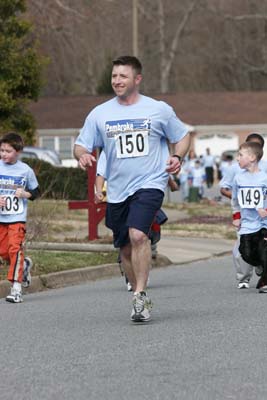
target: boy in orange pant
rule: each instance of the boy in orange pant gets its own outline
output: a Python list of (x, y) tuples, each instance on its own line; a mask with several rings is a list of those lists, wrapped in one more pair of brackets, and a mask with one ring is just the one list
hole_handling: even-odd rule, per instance
[(22, 286), (29, 286), (31, 278), (30, 273), (32, 262), (30, 258), (24, 257), (25, 229), (27, 214), (27, 203), (28, 199), (33, 200), (39, 196), (39, 190), (37, 180), (33, 170), (25, 163), (17, 159), (23, 148), (23, 139), (17, 134), (12, 132), (4, 135), (0, 140), (0, 239), (0, 256), (9, 262), (9, 268), (7, 278), (12, 285), (10, 294), (6, 298), (7, 302), (18, 303), (22, 302)]

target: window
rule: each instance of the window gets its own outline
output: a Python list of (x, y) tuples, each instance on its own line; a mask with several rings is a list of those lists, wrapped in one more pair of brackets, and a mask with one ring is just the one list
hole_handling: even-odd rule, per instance
[(40, 146), (46, 148), (50, 150), (53, 150), (59, 153), (61, 159), (73, 159), (73, 149), (75, 138), (75, 136), (60, 135), (55, 133), (55, 135), (50, 134), (46, 136), (41, 136), (40, 134)]
[(55, 141), (53, 137), (43, 137), (42, 140), (42, 146), (46, 148), (51, 150), (55, 150)]
[(59, 138), (59, 152), (62, 160), (63, 159), (67, 159), (72, 158), (72, 138), (70, 137), (61, 137), (63, 138)]

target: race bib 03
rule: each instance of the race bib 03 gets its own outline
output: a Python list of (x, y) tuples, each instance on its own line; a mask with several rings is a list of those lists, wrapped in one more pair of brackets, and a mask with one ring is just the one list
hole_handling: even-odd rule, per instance
[(5, 195), (6, 202), (5, 206), (0, 208), (0, 213), (6, 215), (14, 214), (18, 214), (23, 213), (24, 209), (24, 204), (22, 199), (17, 197), (14, 195), (7, 195), (6, 197)]

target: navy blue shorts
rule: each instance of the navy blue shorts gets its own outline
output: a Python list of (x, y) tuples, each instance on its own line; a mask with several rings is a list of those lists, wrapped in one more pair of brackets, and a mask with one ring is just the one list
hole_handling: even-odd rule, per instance
[(164, 194), (160, 189), (141, 189), (127, 198), (125, 201), (118, 203), (108, 203), (106, 211), (106, 226), (113, 231), (114, 246), (117, 248), (125, 246), (129, 241), (129, 228), (134, 228), (144, 232), (147, 236), (148, 234), (152, 223), (157, 212), (162, 205)]

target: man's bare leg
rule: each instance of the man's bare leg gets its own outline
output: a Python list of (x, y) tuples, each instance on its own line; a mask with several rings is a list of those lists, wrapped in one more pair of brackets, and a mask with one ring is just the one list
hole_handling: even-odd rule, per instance
[(130, 243), (125, 246), (121, 248), (120, 249), (120, 254), (123, 267), (125, 274), (127, 278), (131, 285), (133, 291), (135, 291), (136, 285), (136, 280), (134, 272), (132, 266), (131, 255), (132, 247)]
[(131, 243), (128, 244), (120, 249), (120, 251), (123, 267), (126, 275), (131, 285), (134, 292), (144, 291), (146, 288), (148, 278), (151, 265), (151, 247), (150, 242), (147, 236), (142, 232), (134, 228), (130, 228), (129, 232)]
[(149, 274), (150, 267), (151, 261), (151, 249), (150, 242), (146, 234), (134, 228), (130, 228), (129, 233), (131, 244), (132, 251), (131, 252), (131, 263), (135, 278), (136, 284), (134, 287), (134, 291), (137, 292), (145, 291)]

